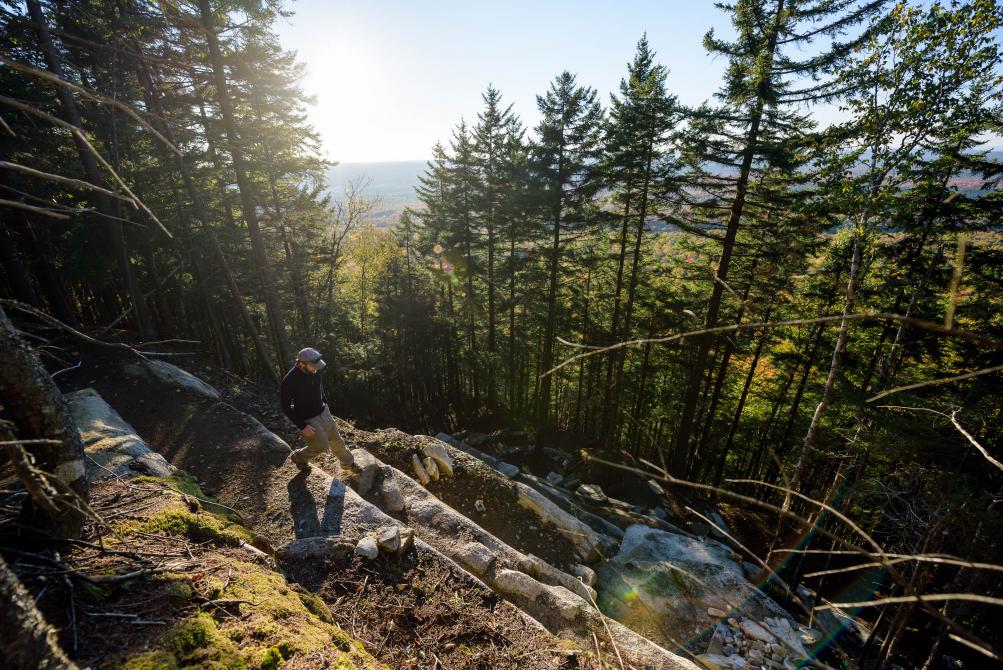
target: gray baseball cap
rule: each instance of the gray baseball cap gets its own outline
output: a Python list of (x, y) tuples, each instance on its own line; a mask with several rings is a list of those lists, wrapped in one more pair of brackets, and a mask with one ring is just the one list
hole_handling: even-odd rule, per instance
[(308, 347), (299, 351), (296, 361), (311, 362), (316, 364), (318, 370), (322, 370), (326, 367), (326, 363), (322, 359), (322, 354), (313, 348)]

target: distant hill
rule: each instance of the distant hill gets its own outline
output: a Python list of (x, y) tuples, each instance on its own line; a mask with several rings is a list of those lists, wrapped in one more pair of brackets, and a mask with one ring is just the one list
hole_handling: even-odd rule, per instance
[(343, 199), (349, 183), (362, 184), (364, 179), (370, 181), (363, 192), (363, 197), (370, 199), (380, 199), (380, 205), (373, 211), (370, 221), (380, 226), (392, 226), (406, 207), (421, 207), (413, 189), (418, 185), (418, 177), (425, 172), (427, 164), (425, 160), (416, 161), (370, 162), (342, 163), (331, 168), (328, 173), (329, 189), (335, 199)]
[[(343, 199), (346, 188), (350, 182), (361, 183), (366, 178), (370, 182), (363, 192), (364, 197), (380, 200), (380, 204), (374, 211), (369, 220), (379, 226), (392, 226), (406, 207), (418, 208), (422, 206), (416, 197), (414, 189), (418, 184), (418, 178), (426, 170), (427, 162), (423, 160), (414, 161), (368, 162), (341, 163), (328, 171), (329, 189), (334, 198)], [(970, 182), (974, 183), (970, 175), (963, 175), (956, 179), (957, 184), (963, 188)], [(992, 150), (989, 155), (990, 159), (1003, 161), (1003, 150)]]

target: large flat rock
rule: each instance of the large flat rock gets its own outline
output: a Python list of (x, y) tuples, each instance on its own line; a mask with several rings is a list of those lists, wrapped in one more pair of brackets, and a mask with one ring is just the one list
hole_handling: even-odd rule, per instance
[(103, 479), (115, 477), (126, 479), (141, 475), (168, 476), (177, 470), (160, 455), (151, 450), (144, 440), (139, 437), (134, 428), (121, 417), (104, 399), (97, 391), (90, 387), (64, 395), (86, 449), (88, 476), (97, 479)]

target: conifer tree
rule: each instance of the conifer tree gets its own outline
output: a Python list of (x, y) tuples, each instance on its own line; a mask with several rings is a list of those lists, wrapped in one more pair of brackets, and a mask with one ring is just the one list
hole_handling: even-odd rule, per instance
[[(548, 272), (547, 307), (539, 369), (545, 374), (553, 367), (559, 281), (561, 275), (562, 233), (586, 225), (593, 196), (599, 187), (595, 165), (600, 149), (600, 129), (603, 113), (594, 89), (577, 84), (575, 75), (565, 71), (555, 78), (545, 95), (536, 97), (542, 118), (536, 129), (536, 137), (532, 145), (533, 166), (540, 194), (540, 203), (552, 240), (547, 256)], [(536, 400), (537, 424), (541, 431), (546, 431), (550, 413), (552, 374), (547, 374), (542, 378)], [(542, 450), (546, 435), (537, 435), (537, 449)]]
[[(839, 64), (870, 34), (870, 28), (844, 41), (840, 37), (859, 24), (874, 17), (884, 0), (739, 0), (733, 5), (719, 5), (729, 11), (738, 36), (732, 43), (718, 39), (711, 30), (703, 41), (708, 51), (726, 56), (730, 62), (718, 97), (722, 105), (718, 110), (705, 105), (692, 113), (686, 153), (693, 176), (691, 208), (707, 217), (700, 225), (712, 224), (722, 228), (720, 256), (713, 268), (713, 284), (703, 320), (707, 328), (717, 326), (739, 229), (742, 225), (754, 173), (766, 166), (778, 166), (796, 182), (798, 166), (807, 160), (800, 140), (812, 123), (802, 111), (802, 103), (828, 99), (840, 92), (826, 72)], [(698, 338), (669, 467), (678, 474), (686, 473), (704, 373), (714, 338)], [(819, 40), (830, 40), (813, 57), (799, 54), (803, 46)]]

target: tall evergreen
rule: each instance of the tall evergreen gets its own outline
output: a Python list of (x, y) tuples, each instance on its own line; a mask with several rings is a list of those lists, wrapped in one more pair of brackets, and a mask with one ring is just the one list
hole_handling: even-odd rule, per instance
[[(545, 95), (536, 97), (542, 118), (535, 129), (536, 137), (532, 144), (533, 166), (540, 194), (540, 204), (552, 239), (547, 255), (548, 272), (547, 305), (539, 368), (541, 373), (548, 372), (553, 365), (558, 299), (558, 287), (561, 276), (562, 233), (580, 228), (588, 223), (593, 196), (600, 185), (596, 168), (600, 147), (600, 125), (603, 114), (595, 89), (577, 84), (575, 75), (565, 71), (556, 77)], [(551, 394), (553, 375), (546, 374), (541, 381), (536, 400), (536, 421), (541, 433), (537, 439), (537, 450), (542, 450), (550, 416)]]
[[(639, 40), (633, 61), (628, 64), (627, 77), (620, 80), (620, 96), (612, 95), (601, 166), (605, 188), (610, 190), (616, 218), (620, 219), (619, 233), (616, 241), (617, 267), (608, 343), (630, 339), (635, 298), (642, 268), (642, 238), (649, 219), (658, 217), (658, 202), (664, 202), (672, 186), (673, 161), (668, 144), (678, 113), (677, 99), (666, 91), (667, 68), (656, 63), (646, 35)], [(607, 365), (602, 408), (601, 439), (606, 440), (616, 419), (611, 412), (619, 404), (626, 350), (620, 349), (610, 356)], [(630, 266), (625, 305), (622, 301), (626, 262), (630, 257)], [(617, 430), (613, 429), (612, 443), (616, 443)]]
[[(739, 229), (742, 225), (754, 173), (766, 166), (778, 166), (795, 180), (806, 156), (801, 149), (805, 130), (812, 124), (802, 109), (805, 102), (828, 99), (840, 92), (826, 72), (845, 60), (870, 31), (843, 41), (839, 38), (859, 24), (874, 18), (884, 0), (739, 0), (733, 5), (721, 6), (729, 11), (737, 37), (732, 43), (718, 39), (711, 30), (703, 41), (709, 52), (727, 57), (729, 63), (722, 89), (717, 95), (722, 107), (715, 109), (705, 106), (693, 111), (688, 156), (694, 177), (692, 189), (701, 199), (691, 204), (722, 229), (720, 255), (713, 269), (713, 284), (702, 322), (707, 329), (717, 326)], [(670, 464), (675, 474), (687, 472), (697, 408), (713, 337), (700, 337), (697, 342)], [(804, 46), (830, 39), (814, 56), (802, 56)]]

